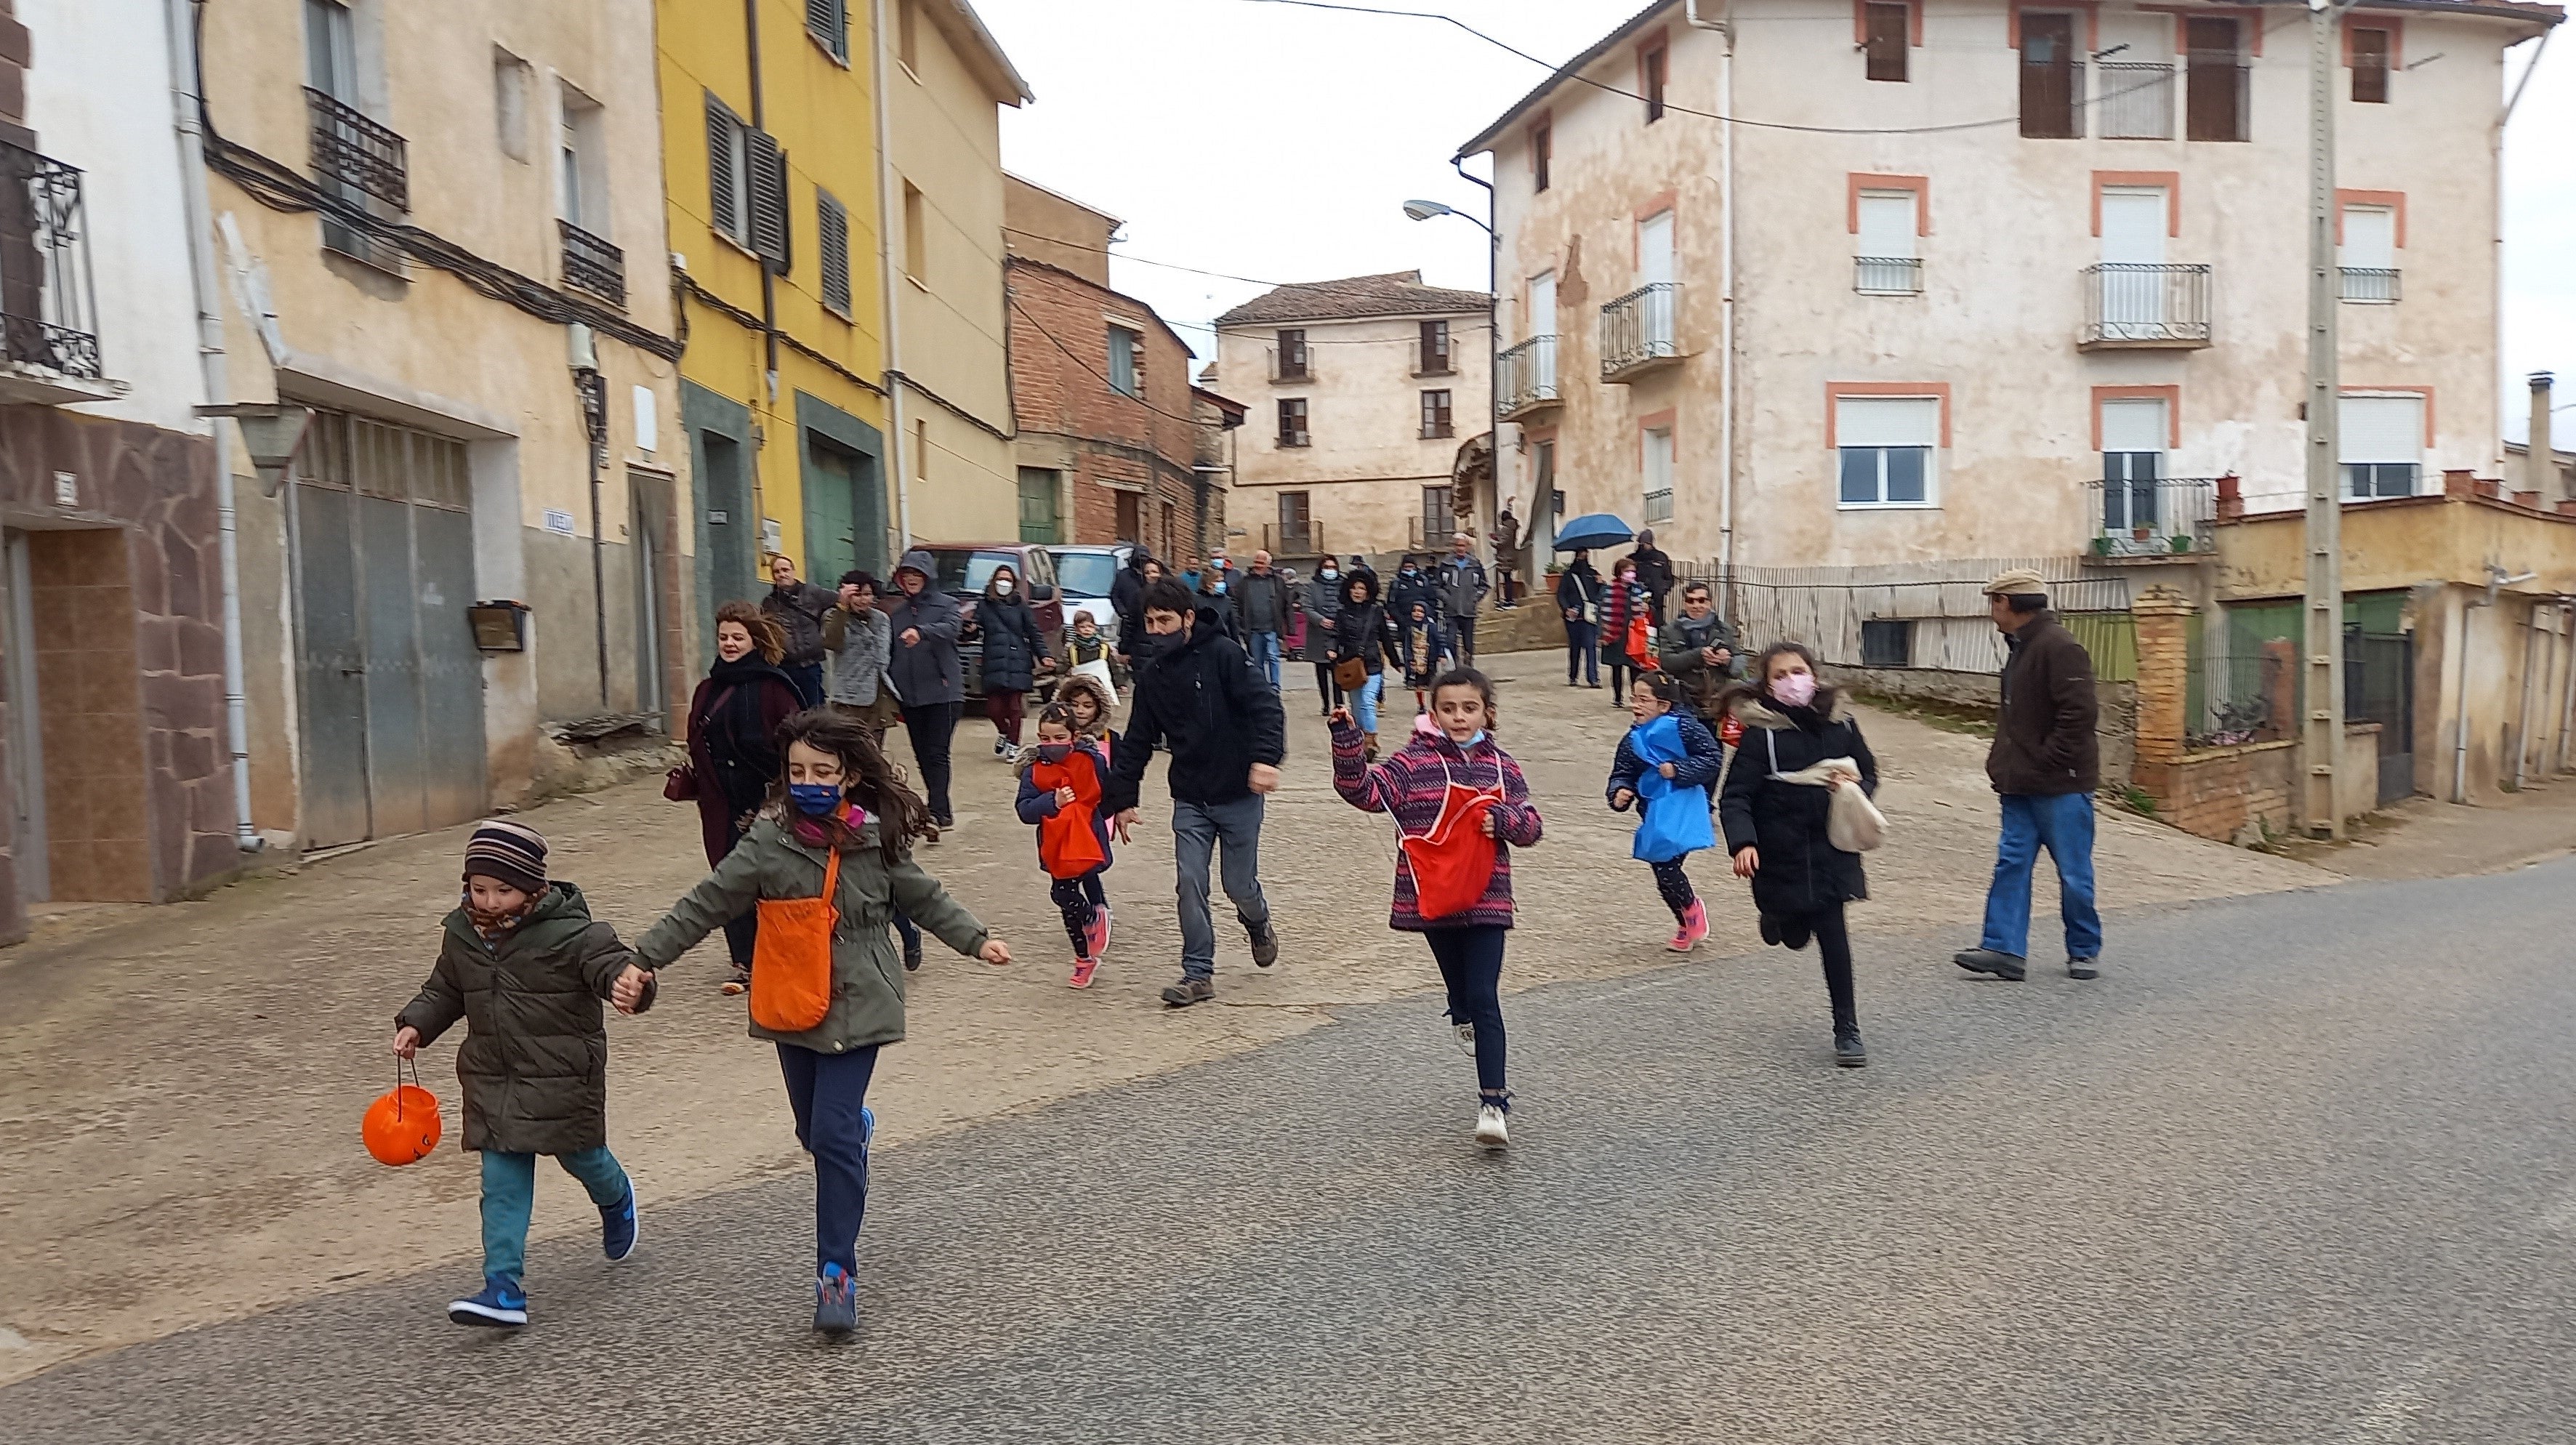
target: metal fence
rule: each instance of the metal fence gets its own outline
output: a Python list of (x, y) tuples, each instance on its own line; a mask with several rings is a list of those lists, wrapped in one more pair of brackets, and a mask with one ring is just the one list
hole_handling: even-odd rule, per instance
[(2007, 655), (1982, 586), (1992, 576), (2017, 566), (2037, 569), (2046, 580), (2053, 607), (2094, 658), (2097, 676), (2109, 681), (2135, 680), (2136, 650), (2130, 578), (2076, 575), (2069, 558), (1975, 559), (1940, 563), (1820, 568), (1737, 568), (1726, 576), (1713, 564), (1683, 564), (1683, 579), (1708, 582), (1748, 651), (1779, 641), (1800, 641), (1828, 665), (1997, 673)]

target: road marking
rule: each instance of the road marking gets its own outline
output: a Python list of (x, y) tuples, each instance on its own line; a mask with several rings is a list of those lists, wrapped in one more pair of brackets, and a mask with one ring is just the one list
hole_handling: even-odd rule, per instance
[(2368, 1442), (2397, 1441), (2408, 1437), (2413, 1418), (2429, 1402), (2421, 1384), (2432, 1373), (2433, 1361), (2427, 1358), (2418, 1360), (2400, 1372), (2397, 1377), (2374, 1393), (2371, 1404), (2358, 1414), (2342, 1438), (2351, 1445), (2364, 1445)]

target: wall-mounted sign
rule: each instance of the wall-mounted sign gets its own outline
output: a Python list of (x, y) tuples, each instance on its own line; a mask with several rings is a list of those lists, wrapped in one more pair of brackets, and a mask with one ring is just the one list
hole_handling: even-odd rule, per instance
[(53, 498), (56, 505), (66, 507), (77, 507), (79, 503), (79, 480), (76, 473), (56, 470), (53, 474)]
[(543, 524), (545, 531), (570, 538), (576, 534), (575, 519), (570, 511), (549, 508), (544, 511)]

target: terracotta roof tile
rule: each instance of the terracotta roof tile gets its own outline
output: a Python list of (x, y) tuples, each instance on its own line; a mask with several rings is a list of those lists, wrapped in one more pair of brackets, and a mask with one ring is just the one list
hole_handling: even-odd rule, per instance
[(1417, 270), (1280, 286), (1217, 317), (1218, 327), (1312, 320), (1328, 320), (1404, 315), (1482, 312), (1490, 300), (1485, 293), (1424, 285)]

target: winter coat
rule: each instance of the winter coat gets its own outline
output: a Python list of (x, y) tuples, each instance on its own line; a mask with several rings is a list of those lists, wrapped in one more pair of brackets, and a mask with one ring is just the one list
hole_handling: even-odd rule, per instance
[(1634, 617), (1648, 614), (1650, 599), (1646, 588), (1633, 580), (1623, 586), (1615, 573), (1601, 588), (1599, 616), (1604, 632), (1605, 646), (1625, 654), (1629, 624)]
[(1247, 572), (1236, 578), (1230, 587), (1234, 614), (1240, 634), (1247, 637), (1254, 632), (1283, 633), (1287, 631), (1292, 605), (1289, 587), (1275, 569), (1265, 574)]
[(1341, 604), (1340, 585), (1344, 577), (1338, 573), (1329, 580), (1319, 575), (1304, 585), (1304, 609), (1308, 627), (1305, 648), (1308, 655), (1321, 659), (1330, 653), (1335, 641), (1335, 623)]
[(1669, 556), (1658, 547), (1648, 545), (1635, 548), (1627, 559), (1635, 564), (1637, 582), (1658, 605), (1675, 583), (1674, 570)]
[[(1033, 776), (1037, 764), (1043, 760), (1036, 744), (1024, 750), (1017, 769), (1018, 778), (1015, 811), (1020, 820), (1036, 829), (1060, 810), (1052, 790), (1039, 788)], [(1097, 869), (1104, 871), (1110, 866), (1111, 844), (1107, 808), (1095, 806), (1091, 829), (1104, 857)], [(1092, 757), (1105, 794), (1109, 769), (1105, 744), (1088, 737), (1077, 736), (1074, 746)], [(1046, 846), (1042, 829), (1037, 844), (1042, 868), (1046, 866)]]
[(1471, 617), (1477, 614), (1489, 585), (1483, 564), (1472, 556), (1460, 558), (1453, 554), (1441, 561), (1433, 575), (1438, 604), (1434, 614), (1445, 619)]
[[(918, 549), (905, 553), (897, 572), (918, 571), (926, 580), (918, 595), (906, 596), (897, 588), (887, 614), (894, 643), (887, 673), (905, 707), (963, 702), (964, 696), (962, 662), (957, 646), (963, 627), (958, 603), (935, 585), (936, 569), (928, 551)], [(906, 630), (919, 630), (920, 642), (908, 646), (900, 640)]]
[(700, 810), (718, 812), (725, 824), (725, 845), (730, 846), (733, 822), (759, 809), (782, 770), (782, 757), (775, 740), (778, 726), (803, 705), (790, 679), (754, 652), (732, 663), (717, 661), (694, 691), (685, 742), (697, 785)]
[[(1676, 719), (1687, 756), (1676, 764), (1672, 783), (1676, 789), (1705, 788), (1717, 780), (1724, 766), (1724, 750), (1714, 733), (1698, 719), (1687, 713), (1676, 713)], [(1636, 750), (1634, 725), (1620, 740), (1604, 793), (1614, 809), (1624, 811), (1628, 807), (1615, 800), (1622, 790), (1635, 794), (1648, 766)]]
[[(832, 940), (833, 995), (827, 1016), (815, 1029), (789, 1035), (750, 1025), (751, 1036), (833, 1054), (902, 1040), (905, 1033), (904, 969), (888, 932), (897, 909), (961, 954), (975, 956), (990, 936), (984, 926), (913, 860), (908, 848), (890, 868), (878, 845), (880, 824), (873, 818), (862, 827), (856, 845), (842, 853), (836, 898), (840, 918)], [(754, 912), (758, 901), (819, 897), (827, 860), (824, 848), (797, 840), (775, 810), (762, 814), (744, 840), (635, 944), (636, 961), (651, 970), (666, 967), (730, 919)]]
[(988, 587), (977, 608), (974, 625), (982, 642), (982, 685), (985, 692), (1006, 691), (1026, 692), (1033, 688), (1038, 663), (1053, 661), (1053, 652), (1037, 624), (1034, 612), (1016, 591), (1007, 598), (996, 594)]
[(1113, 579), (1109, 600), (1118, 622), (1116, 651), (1133, 657), (1137, 652), (1143, 633), (1141, 598), (1145, 586), (1144, 567), (1154, 559), (1145, 547), (1139, 545), (1132, 548), (1126, 564)]
[(1418, 689), (1430, 687), (1443, 669), (1443, 660), (1450, 654), (1450, 639), (1447, 631), (1436, 619), (1427, 618), (1418, 622), (1408, 621), (1397, 624), (1397, 650), (1403, 670), (1405, 686)]
[[(1681, 684), (1699, 720), (1713, 724), (1719, 719), (1718, 695), (1728, 682), (1743, 675), (1746, 667), (1734, 630), (1713, 609), (1705, 618), (1694, 620), (1685, 615), (1674, 615), (1659, 633), (1658, 665)], [(1724, 668), (1710, 667), (1701, 656), (1703, 649), (1724, 648), (1731, 656)]]
[(1224, 634), (1215, 604), (1200, 606), (1186, 636), (1169, 639), (1140, 666), (1125, 735), (1114, 752), (1102, 807), (1113, 814), (1135, 807), (1146, 769), (1158, 743), (1170, 749), (1169, 788), (1175, 800), (1220, 805), (1249, 796), (1248, 771), (1256, 763), (1277, 766), (1285, 759), (1285, 712), (1279, 696), (1252, 668), (1242, 647)]
[(1765, 914), (1790, 915), (1816, 912), (1868, 897), (1861, 855), (1832, 847), (1827, 834), (1831, 789), (1775, 780), (1772, 773), (1793, 773), (1829, 758), (1850, 757), (1861, 768), (1863, 789), (1874, 796), (1879, 778), (1875, 760), (1847, 706), (1836, 698), (1829, 717), (1810, 709), (1782, 710), (1748, 697), (1735, 703), (1734, 714), (1744, 727), (1721, 792), (1719, 813), (1729, 855), (1756, 846), (1760, 862), (1751, 885), (1756, 904)]
[(806, 666), (822, 662), (825, 650), (822, 633), (825, 616), (839, 605), (836, 592), (799, 580), (783, 591), (774, 587), (759, 602), (760, 612), (780, 626), (786, 637), (785, 666)]
[(2091, 659), (2082, 645), (2048, 612), (2041, 612), (2008, 638), (2008, 656), (2001, 677), (2002, 701), (1986, 767), (1991, 782), (2000, 795), (2052, 795), (2093, 792), (2099, 787), (2098, 702)]
[(446, 915), (438, 960), (418, 996), (397, 1015), (396, 1026), (414, 1028), (427, 1045), (463, 1017), (469, 1026), (455, 1064), (463, 1098), (463, 1148), (511, 1153), (561, 1154), (605, 1146), (607, 1046), (602, 1002), (633, 957), (609, 924), (592, 920), (579, 888), (558, 880), (534, 901), (520, 925), (486, 944), (462, 906)]
[(892, 632), (887, 613), (880, 607), (858, 614), (838, 607), (824, 619), (822, 639), (826, 655), (826, 701), (865, 708), (875, 703), (890, 659)]
[(1569, 565), (1560, 573), (1555, 595), (1560, 611), (1575, 613), (1574, 621), (1600, 621), (1597, 608), (1606, 589), (1598, 574), (1587, 561)]
[[(1369, 674), (1380, 674), (1388, 662), (1401, 668), (1404, 662), (1396, 643), (1395, 632), (1387, 607), (1373, 597), (1378, 590), (1374, 573), (1362, 571), (1346, 575), (1342, 582), (1329, 653), (1330, 660), (1336, 662), (1356, 657), (1364, 661)], [(1365, 578), (1373, 599), (1363, 602), (1354, 599), (1355, 586)]]
[(1489, 737), (1462, 751), (1445, 733), (1414, 733), (1405, 745), (1372, 767), (1365, 762), (1366, 737), (1353, 723), (1336, 724), (1332, 733), (1335, 788), (1346, 801), (1365, 811), (1392, 814), (1400, 833), (1419, 837), (1430, 832), (1439, 818), (1450, 781), (1474, 789), (1491, 789), (1499, 778), (1504, 800), (1493, 808), (1497, 844), (1494, 870), (1481, 897), (1464, 912), (1426, 921), (1421, 915), (1409, 857), (1398, 847), (1389, 927), (1407, 931), (1466, 926), (1512, 927), (1515, 909), (1510, 880), (1510, 848), (1535, 846), (1542, 837), (1542, 822), (1518, 765)]
[(1393, 614), (1400, 617), (1407, 615), (1411, 603), (1418, 600), (1424, 603), (1427, 609), (1436, 614), (1440, 611), (1439, 589), (1431, 573), (1418, 568), (1409, 574), (1400, 570), (1387, 581), (1387, 594), (1383, 599)]

